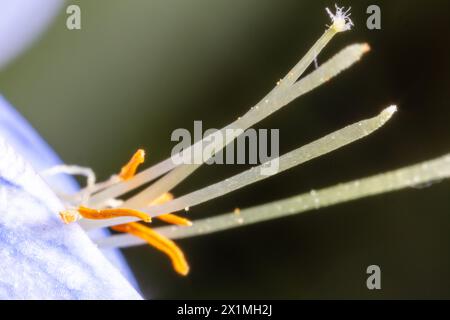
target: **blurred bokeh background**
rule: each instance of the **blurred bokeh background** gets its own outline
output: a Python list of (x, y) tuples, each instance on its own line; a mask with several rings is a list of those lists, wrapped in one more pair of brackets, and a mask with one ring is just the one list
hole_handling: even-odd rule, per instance
[[(92, 167), (101, 178), (106, 178), (120, 167), (139, 146), (147, 149), (149, 164), (169, 157), (173, 145), (169, 135), (176, 128), (193, 129), (193, 120), (202, 120), (206, 128), (222, 127), (242, 114), (268, 92), (279, 78), (295, 64), (322, 33), (329, 20), (323, 8), (334, 5), (333, 1), (269, 0), (98, 0), (67, 1), (82, 9), (82, 30), (67, 31), (65, 9), (37, 43), (0, 73), (0, 90), (34, 125), (67, 163)], [(177, 277), (164, 255), (146, 246), (124, 250), (146, 298), (450, 298), (450, 202), (448, 181), (426, 188), (410, 189), (235, 230), (179, 241), (191, 264), (191, 274), (186, 278)], [(281, 154), (360, 119), (372, 116), (391, 103), (398, 104), (400, 111), (388, 125), (370, 137), (316, 160), (221, 198), (190, 209), (189, 216), (193, 218), (209, 216), (270, 201), (411, 164), (450, 152), (450, 89), (449, 39), (450, 31), (450, 1), (339, 1), (340, 5), (351, 6), (355, 27), (353, 31), (339, 35), (319, 57), (319, 64), (352, 42), (369, 42), (373, 50), (361, 62), (332, 81), (301, 98), (260, 124), (260, 128), (280, 128)], [(244, 170), (246, 166), (205, 166), (173, 192), (180, 195)], [(366, 267), (372, 264), (380, 265), (382, 272), (382, 291), (369, 291), (366, 287)], [(366, 28), (366, 7), (378, 3), (382, 14), (382, 29), (373, 31)]]

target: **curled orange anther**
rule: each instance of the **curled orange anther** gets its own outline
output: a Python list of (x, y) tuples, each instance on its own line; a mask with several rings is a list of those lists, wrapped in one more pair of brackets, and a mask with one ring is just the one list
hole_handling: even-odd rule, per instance
[(131, 234), (142, 239), (152, 246), (166, 254), (171, 260), (174, 270), (178, 273), (184, 276), (188, 274), (189, 270), (189, 266), (187, 262), (181, 249), (171, 240), (159, 234), (150, 228), (143, 225), (139, 223), (128, 223), (126, 224), (118, 225), (111, 227), (115, 231), (127, 233)]
[(192, 224), (192, 222), (191, 221), (187, 219), (174, 214), (163, 214), (156, 217), (160, 220), (171, 224), (183, 226), (191, 226)]
[(144, 163), (145, 159), (145, 151), (142, 149), (138, 149), (134, 154), (127, 164), (123, 166), (120, 172), (119, 177), (123, 180), (127, 180), (132, 178), (135, 174), (140, 164)]
[(140, 219), (146, 222), (151, 222), (151, 217), (147, 214), (141, 211), (136, 210), (132, 209), (120, 208), (102, 209), (98, 210), (81, 206), (77, 209), (81, 216), (88, 219), (107, 219), (119, 217), (135, 217)]

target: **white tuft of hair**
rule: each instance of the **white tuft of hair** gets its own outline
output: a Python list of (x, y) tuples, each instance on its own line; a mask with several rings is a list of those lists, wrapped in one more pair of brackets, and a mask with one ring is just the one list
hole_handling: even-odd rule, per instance
[(351, 12), (350, 14), (351, 7), (349, 7), (346, 11), (344, 7), (338, 7), (335, 3), (335, 6), (336, 10), (334, 14), (329, 8), (326, 8), (326, 11), (332, 21), (332, 25), (329, 27), (332, 28), (337, 32), (342, 32), (350, 30), (354, 25), (353, 21), (350, 18)]

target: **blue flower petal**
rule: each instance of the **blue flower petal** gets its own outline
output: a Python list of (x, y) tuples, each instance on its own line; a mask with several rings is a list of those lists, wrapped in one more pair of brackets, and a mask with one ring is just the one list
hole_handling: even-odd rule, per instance
[(65, 1), (61, 0), (28, 0), (24, 1), (10, 0), (0, 0), (0, 69), (1, 69), (20, 54), (37, 39), (39, 35), (43, 32), (59, 11)]
[[(48, 168), (62, 163), (62, 161), (49, 145), (44, 141), (36, 131), (10, 104), (4, 97), (0, 95), (0, 134), (10, 145), (14, 147), (17, 152), (32, 165), (34, 169), (38, 172)], [(58, 175), (48, 179), (51, 186), (66, 193), (72, 193), (77, 191), (79, 187), (75, 180), (71, 177), (64, 175)]]
[(57, 214), (62, 208), (57, 198), (28, 164), (0, 137), (0, 298), (6, 299), (140, 299), (139, 295), (120, 273), (117, 269), (112, 266), (77, 224), (63, 225)]
[[(3, 136), (9, 144), (13, 146), (16, 151), (31, 164), (36, 171), (41, 171), (55, 165), (61, 164), (62, 161), (49, 145), (42, 139), (36, 131), (8, 102), (5, 98), (0, 95), (0, 136)], [(110, 250), (103, 250), (103, 254), (113, 263), (132, 284), (136, 288), (138, 287), (137, 283), (122, 254), (117, 250)], [(76, 182), (72, 177), (64, 175), (59, 175), (53, 177), (47, 181), (52, 187), (67, 193), (76, 192), (79, 188)], [(93, 236), (102, 236), (109, 231), (106, 230), (97, 230)]]

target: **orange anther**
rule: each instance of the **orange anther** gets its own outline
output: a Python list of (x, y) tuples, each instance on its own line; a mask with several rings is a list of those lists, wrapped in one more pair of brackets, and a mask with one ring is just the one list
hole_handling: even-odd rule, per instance
[(117, 231), (131, 234), (144, 240), (150, 245), (163, 252), (171, 259), (174, 270), (178, 273), (184, 276), (188, 274), (189, 270), (189, 266), (186, 260), (182, 251), (174, 242), (167, 238), (159, 234), (150, 228), (138, 223), (129, 223), (110, 227), (114, 230)]
[(79, 216), (78, 212), (75, 210), (64, 210), (66, 211), (62, 211), (59, 213), (62, 220), (65, 224), (69, 224), (74, 222), (78, 220)]
[(165, 214), (157, 216), (158, 219), (171, 224), (183, 226), (191, 226), (192, 224), (192, 222), (191, 221), (187, 219), (174, 214)]
[(150, 203), (150, 205), (161, 205), (169, 201), (173, 200), (174, 196), (171, 193), (167, 192), (163, 194)]
[(146, 222), (151, 222), (151, 217), (145, 213), (141, 211), (131, 209), (121, 208), (102, 209), (98, 210), (81, 206), (77, 209), (81, 216), (88, 219), (97, 219), (95, 220), (103, 219), (107, 219), (119, 217), (135, 217), (140, 219)]
[(123, 180), (127, 180), (133, 177), (135, 174), (139, 165), (143, 163), (145, 160), (145, 151), (142, 149), (138, 149), (126, 165), (122, 167), (119, 177)]
[[(173, 214), (169, 213), (167, 214), (159, 215), (157, 218), (162, 221), (173, 224), (177, 225), (186, 226), (191, 226), (192, 222), (189, 220)], [(167, 192), (166, 192), (159, 197), (153, 201), (152, 201), (150, 205), (161, 205), (171, 200), (174, 198), (172, 194)]]

